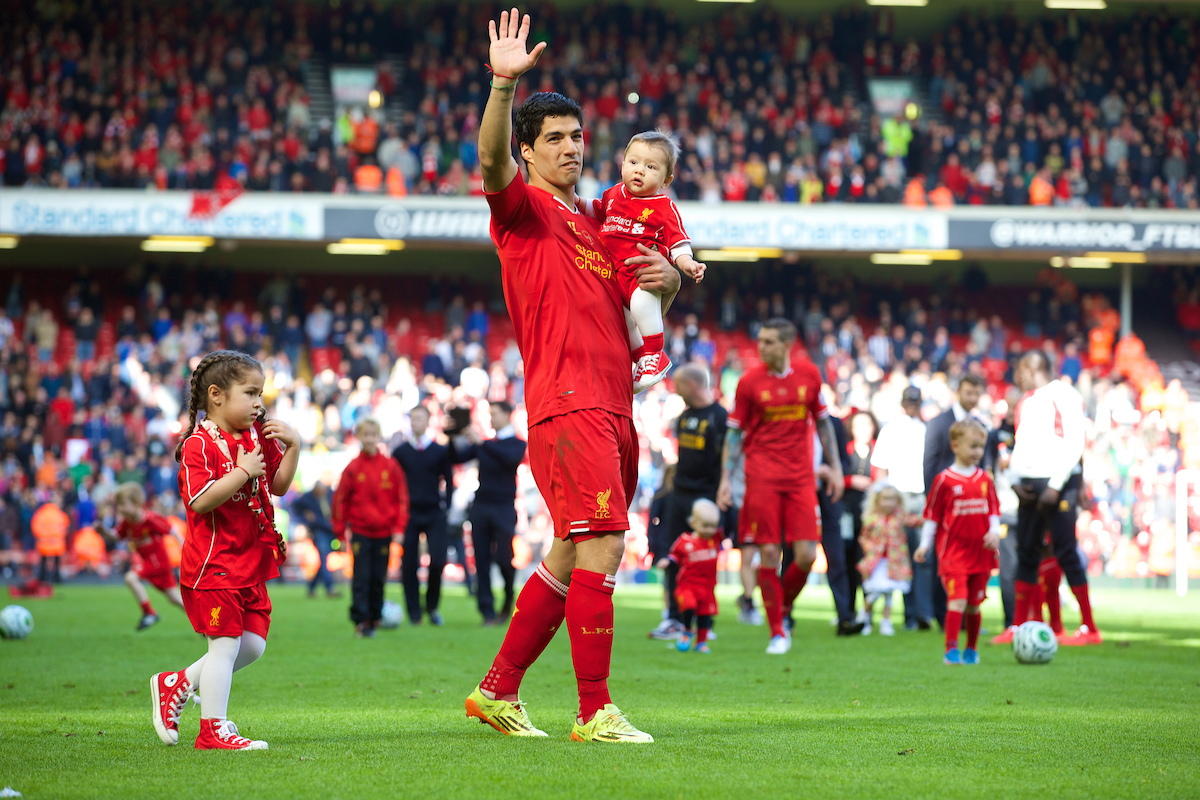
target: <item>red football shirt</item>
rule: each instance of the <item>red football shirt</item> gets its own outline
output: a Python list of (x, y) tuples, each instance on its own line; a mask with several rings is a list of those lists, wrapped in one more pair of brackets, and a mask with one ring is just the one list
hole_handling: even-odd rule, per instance
[(728, 427), (744, 431), (745, 474), (747, 487), (788, 491), (815, 486), (813, 463), (813, 422), (829, 415), (820, 392), (822, 381), (820, 372), (811, 361), (804, 359), (792, 364), (782, 375), (771, 372), (763, 363), (751, 368), (741, 377), (736, 391), (734, 408), (728, 419)]
[(998, 565), (996, 553), (983, 547), (983, 539), (990, 527), (989, 517), (999, 515), (999, 506), (994, 484), (983, 469), (976, 468), (971, 476), (964, 476), (950, 469), (943, 470), (935, 479), (927, 497), (924, 518), (939, 524), (936, 539), (939, 575), (957, 575), (989, 572)]
[(682, 254), (691, 254), (690, 242), (677, 208), (667, 195), (656, 195), (648, 197), (637, 197), (630, 194), (622, 182), (604, 192), (602, 199), (593, 201), (594, 214), (602, 221), (601, 236), (620, 271), (637, 271), (624, 264), (625, 259), (642, 255), (635, 245), (639, 243), (652, 249), (656, 247), (673, 262)]
[[(263, 536), (248, 504), (249, 481), (231, 498), (210, 512), (198, 515), (190, 504), (218, 480), (234, 470), (235, 464), (226, 458), (217, 444), (206, 431), (198, 428), (184, 441), (179, 479), (180, 492), (187, 506), (187, 534), (181, 556), (180, 582), (189, 588), (205, 590), (245, 588), (279, 576), (273, 549), (263, 541)], [(282, 461), (283, 447), (278, 440), (261, 439), (266, 469), (265, 479), (270, 486)], [(255, 447), (250, 432), (245, 430), (238, 436), (220, 431), (232, 456), (236, 457), (239, 443), (248, 452)], [(259, 493), (268, 497), (264, 510), (270, 518), (273, 514), (267, 491)]]
[(117, 527), (115, 536), (130, 543), (144, 563), (148, 572), (170, 570), (170, 560), (162, 540), (164, 536), (171, 535), (171, 525), (165, 517), (150, 511), (144, 511), (142, 520), (134, 524), (122, 520)]
[(688, 532), (680, 535), (669, 551), (669, 557), (678, 564), (679, 570), (676, 580), (677, 587), (685, 587), (697, 591), (710, 592), (715, 589), (717, 578), (717, 568), (719, 548), (715, 538), (705, 539), (693, 533)]
[(525, 399), (530, 427), (551, 417), (583, 409), (597, 408), (632, 418), (632, 384), (629, 362), (629, 343), (614, 262), (600, 239), (599, 224), (544, 190), (526, 185), (519, 173), (506, 189), (486, 195), (491, 211), (491, 236), (499, 251), (505, 299), (525, 366)]

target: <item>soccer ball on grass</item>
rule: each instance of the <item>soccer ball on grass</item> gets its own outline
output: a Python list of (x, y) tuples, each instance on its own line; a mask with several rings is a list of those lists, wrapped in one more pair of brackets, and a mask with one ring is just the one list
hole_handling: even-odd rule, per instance
[(401, 608), (397, 602), (390, 600), (385, 600), (382, 607), (380, 625), (381, 628), (390, 629), (398, 628), (401, 624), (402, 616)]
[(31, 633), (34, 625), (31, 613), (24, 607), (17, 605), (9, 605), (0, 612), (0, 635), (7, 639), (23, 639)]
[(1056, 637), (1052, 629), (1045, 622), (1033, 621), (1028, 621), (1019, 626), (1013, 637), (1012, 643), (1014, 656), (1018, 662), (1025, 664), (1041, 664), (1048, 663), (1055, 655), (1058, 645)]

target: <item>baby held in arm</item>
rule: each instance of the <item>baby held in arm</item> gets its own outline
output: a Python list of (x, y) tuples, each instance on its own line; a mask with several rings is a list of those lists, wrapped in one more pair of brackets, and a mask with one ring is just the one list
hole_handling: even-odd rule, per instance
[(641, 255), (637, 245), (660, 249), (687, 276), (699, 282), (705, 273), (706, 265), (695, 260), (689, 239), (676, 206), (663, 191), (672, 183), (679, 148), (668, 133), (650, 131), (635, 135), (628, 144), (622, 164), (622, 182), (606, 191), (601, 199), (592, 202), (590, 212), (602, 222), (601, 236), (618, 266), (618, 279), (628, 306), (626, 318), (634, 367), (634, 391), (639, 392), (661, 381), (673, 366), (664, 351), (664, 332), (661, 295), (638, 287), (635, 266), (624, 265), (625, 259)]

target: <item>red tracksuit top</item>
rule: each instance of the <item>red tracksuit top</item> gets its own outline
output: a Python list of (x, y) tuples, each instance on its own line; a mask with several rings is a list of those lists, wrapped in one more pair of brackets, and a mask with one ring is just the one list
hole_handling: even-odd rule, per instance
[(344, 538), (348, 527), (353, 533), (372, 538), (386, 538), (403, 529), (407, 522), (409, 507), (407, 484), (402, 468), (393, 458), (382, 453), (364, 454), (353, 459), (344, 470), (334, 495), (332, 506), (332, 527), (336, 536)]

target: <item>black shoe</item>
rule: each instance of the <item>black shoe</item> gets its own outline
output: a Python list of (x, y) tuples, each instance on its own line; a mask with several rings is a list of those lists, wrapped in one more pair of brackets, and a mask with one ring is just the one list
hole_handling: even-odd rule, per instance
[(865, 626), (865, 622), (857, 621), (855, 622), (843, 620), (837, 625), (836, 636), (849, 636), (860, 635)]
[(932, 626), (931, 620), (926, 618), (924, 619), (918, 619), (917, 624), (917, 630), (930, 630)]
[(144, 614), (138, 624), (136, 628), (137, 631), (141, 631), (155, 624), (159, 621), (159, 617), (155, 614)]
[(428, 616), (431, 624), (438, 627), (444, 625), (444, 620), (440, 612), (436, 610), (428, 611)]
[(495, 617), (485, 617), (482, 621), (482, 627), (494, 627), (497, 625), (497, 621)]

